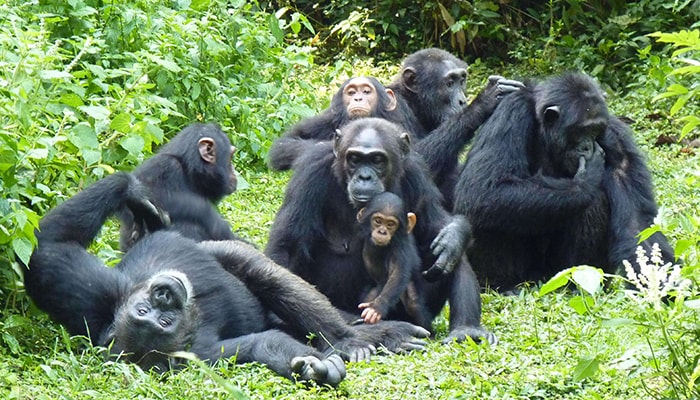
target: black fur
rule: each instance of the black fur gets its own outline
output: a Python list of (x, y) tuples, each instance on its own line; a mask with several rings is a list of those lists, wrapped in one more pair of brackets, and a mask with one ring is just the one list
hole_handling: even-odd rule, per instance
[[(336, 385), (345, 375), (345, 366), (337, 355), (327, 356), (335, 345), (347, 359), (364, 359), (385, 340), (396, 349), (419, 347), (423, 344), (414, 337), (428, 334), (423, 330), (410, 324), (390, 325), (371, 333), (349, 327), (325, 298), (309, 287), (301, 287), (287, 278), (292, 275), (273, 263), (251, 247), (239, 241), (207, 242), (199, 245), (176, 232), (159, 230), (163, 222), (139, 181), (130, 174), (116, 173), (95, 183), (49, 212), (42, 220), (37, 234), (38, 244), (24, 275), (27, 292), (37, 305), (72, 334), (88, 336), (95, 345), (110, 346), (113, 353), (125, 352), (123, 358), (140, 364), (145, 368), (167, 369), (174, 363), (171, 352), (188, 350), (207, 361), (236, 356), (236, 362), (260, 361), (282, 375)], [(138, 220), (144, 220), (151, 233), (135, 243), (115, 268), (108, 268), (97, 258), (86, 250), (108, 217), (123, 207), (128, 207)], [(309, 331), (329, 340), (310, 347), (302, 342)], [(250, 291), (262, 287), (265, 293)], [(247, 271), (245, 276), (235, 271)]]
[[(225, 196), (234, 192), (237, 185), (236, 175), (231, 162), (233, 148), (227, 135), (215, 124), (192, 124), (183, 130), (135, 170), (134, 174), (150, 192), (157, 206), (166, 212), (169, 217), (171, 229), (197, 241), (208, 240), (226, 240), (241, 239), (232, 231), (228, 222), (223, 219), (216, 208), (216, 204)], [(147, 234), (142, 224), (134, 223), (133, 214), (126, 207), (118, 213), (121, 223), (120, 248), (127, 251), (134, 243)], [(198, 140), (209, 138), (214, 140), (216, 163), (207, 163), (201, 158), (198, 147)]]
[[(505, 98), (482, 128), (469, 154), (455, 191), (455, 211), (467, 216), (474, 228), (474, 242), (468, 254), (482, 283), (507, 291), (521, 282), (547, 279), (563, 268), (583, 264), (595, 265), (613, 273), (623, 259), (634, 260), (638, 233), (652, 223), (657, 211), (649, 172), (627, 126), (608, 113), (603, 94), (597, 83), (585, 75), (573, 73), (551, 78), (540, 83), (530, 82), (524, 90)], [(658, 242), (667, 260), (673, 259), (673, 252), (664, 236), (656, 234), (642, 243), (648, 249), (653, 242)]]
[[(451, 305), (450, 338), (463, 338), (465, 334), (477, 338), (485, 335), (490, 341), (494, 336), (480, 327), (480, 297), (474, 274), (463, 256), (464, 246), (469, 235), (468, 225), (463, 218), (453, 217), (443, 208), (441, 194), (432, 182), (426, 167), (418, 155), (408, 149), (399, 127), (382, 119), (367, 118), (350, 123), (344, 127), (335, 147), (329, 141), (313, 147), (299, 160), (299, 167), (288, 184), (283, 204), (276, 217), (271, 230), (266, 252), (273, 260), (313, 284), (339, 308), (354, 314), (363, 289), (373, 285), (362, 264), (362, 241), (355, 232), (355, 219), (361, 204), (353, 203), (353, 194), (349, 193), (351, 180), (347, 175), (347, 149), (358, 144), (356, 138), (360, 136), (371, 146), (362, 146), (364, 150), (383, 151), (388, 155), (383, 171), (390, 171), (381, 179), (382, 191), (390, 191), (400, 196), (408, 208), (420, 216), (414, 233), (422, 260), (422, 269), (443, 277), (427, 287), (426, 302), (433, 318), (439, 313), (448, 297)], [(398, 318), (408, 318), (404, 315), (393, 314)]]

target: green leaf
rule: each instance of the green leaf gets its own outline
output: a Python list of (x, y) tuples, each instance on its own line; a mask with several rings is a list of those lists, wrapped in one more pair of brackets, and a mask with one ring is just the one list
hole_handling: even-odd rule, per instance
[(553, 291), (558, 289), (564, 286), (569, 282), (569, 278), (572, 272), (571, 267), (558, 273), (548, 281), (540, 288), (539, 295), (542, 296)]
[(592, 295), (596, 293), (600, 290), (602, 281), (604, 276), (602, 270), (588, 266), (579, 266), (574, 268), (572, 275), (573, 281), (585, 291)]
[(103, 120), (108, 118), (110, 114), (110, 111), (104, 107), (98, 106), (81, 106), (77, 108), (84, 112), (89, 116), (97, 120)]
[(119, 142), (122, 147), (129, 152), (131, 156), (135, 157), (139, 156), (144, 147), (145, 143), (144, 139), (140, 136), (136, 134), (130, 134), (124, 138)]
[(93, 150), (99, 147), (97, 136), (93, 128), (85, 123), (80, 123), (74, 127), (69, 131), (68, 138), (70, 142), (80, 149), (80, 151)]
[(56, 79), (70, 79), (73, 77), (70, 73), (62, 71), (54, 70), (44, 70), (39, 72), (39, 76), (43, 79), (47, 80)]
[(196, 11), (203, 11), (209, 8), (210, 4), (210, 0), (192, 0), (191, 5), (190, 3), (190, 8)]
[(131, 131), (131, 126), (132, 116), (127, 113), (121, 113), (113, 118), (110, 124), (110, 129), (120, 132), (127, 133)]
[(28, 265), (31, 254), (33, 250), (31, 242), (27, 238), (23, 237), (15, 237), (12, 241), (12, 247), (14, 252), (23, 264)]
[(271, 33), (277, 41), (278, 43), (282, 43), (282, 42), (284, 38), (284, 33), (280, 27), (278, 18), (274, 15), (270, 14), (268, 18)]
[(573, 378), (574, 381), (580, 381), (587, 378), (592, 377), (599, 370), (599, 366), (600, 362), (596, 357), (585, 357), (580, 359), (574, 371)]
[(569, 306), (573, 308), (579, 315), (585, 315), (591, 307), (595, 306), (593, 298), (585, 294), (581, 294), (581, 295), (573, 297), (568, 301)]

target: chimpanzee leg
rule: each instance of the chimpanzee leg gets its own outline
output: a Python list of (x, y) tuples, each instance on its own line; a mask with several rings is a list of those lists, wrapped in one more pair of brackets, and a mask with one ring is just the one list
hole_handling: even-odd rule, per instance
[(214, 343), (209, 349), (195, 348), (191, 350), (211, 362), (221, 358), (227, 358), (235, 356), (237, 363), (259, 362), (266, 365), (278, 374), (292, 379), (296, 376), (301, 380), (313, 380), (321, 384), (337, 385), (347, 375), (343, 360), (337, 355), (331, 355), (327, 357), (313, 348), (305, 345), (279, 330), (268, 330)]
[[(495, 335), (481, 327), (480, 321), (481, 317), (481, 306), (480, 291), (476, 276), (464, 255), (461, 262), (457, 264), (452, 274), (449, 299), (450, 311), (450, 332), (443, 342), (450, 342), (453, 340), (462, 341), (468, 336), (477, 341), (485, 338), (490, 344), (494, 344), (498, 341)], [(449, 279), (448, 276), (442, 279)]]

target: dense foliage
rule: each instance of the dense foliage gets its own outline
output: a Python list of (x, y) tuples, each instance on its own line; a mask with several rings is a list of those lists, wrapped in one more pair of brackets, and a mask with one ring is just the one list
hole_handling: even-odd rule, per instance
[(348, 0), (335, 0), (320, 4), (314, 1), (298, 0), (278, 2), (292, 5), (309, 17), (318, 31), (317, 36), (322, 43), (321, 56), (332, 60), (338, 52), (342, 54), (349, 50), (357, 54), (368, 54), (380, 58), (399, 58), (404, 54), (429, 46), (441, 47), (472, 61), (478, 58), (494, 58), (499, 62), (513, 62), (527, 65), (538, 75), (571, 68), (583, 69), (613, 86), (621, 87), (629, 83), (640, 70), (636, 53), (653, 43), (646, 34), (657, 31), (669, 31), (692, 27), (700, 17), (700, 8), (694, 0), (665, 1), (649, 0), (634, 2), (619, 0), (580, 1), (572, 0), (528, 1), (426, 1), (418, 3), (408, 0), (381, 0), (368, 3), (360, 3)]
[[(597, 398), (698, 398), (698, 289), (700, 237), (699, 160), (691, 141), (698, 137), (700, 78), (700, 11), (695, 0), (661, 1), (426, 1), (380, 0), (370, 3), (335, 0), (323, 3), (304, 1), (262, 2), (239, 0), (143, 0), (127, 2), (35, 0), (6, 2), (0, 11), (0, 290), (4, 300), (0, 323), (0, 393), (16, 398), (163, 397), (226, 397), (244, 392), (264, 398), (389, 398)], [(219, 206), (238, 232), (263, 245), (289, 175), (262, 172), (268, 144), (296, 120), (324, 108), (337, 82), (352, 74), (373, 74), (389, 80), (403, 54), (429, 45), (448, 49), (470, 61), (469, 92), (473, 94), (490, 73), (523, 76), (578, 68), (598, 77), (610, 90), (612, 110), (631, 119), (641, 146), (648, 155), (662, 209), (658, 223), (644, 234), (660, 229), (670, 236), (685, 263), (681, 277), (693, 283), (672, 301), (654, 304), (629, 298), (619, 278), (605, 277), (609, 290), (602, 291), (601, 277), (584, 266), (569, 270), (542, 290), (527, 289), (517, 297), (484, 294), (484, 321), (500, 336), (501, 344), (494, 348), (467, 343), (453, 346), (432, 345), (427, 353), (401, 357), (379, 358), (368, 365), (350, 365), (348, 378), (337, 391), (294, 385), (258, 366), (236, 366), (224, 361), (212, 369), (198, 364), (164, 381), (131, 365), (104, 363), (96, 351), (76, 349), (84, 340), (71, 337), (30, 307), (24, 296), (17, 258), (26, 261), (34, 245), (33, 229), (46, 210), (89, 183), (116, 170), (131, 169), (190, 121), (218, 121), (237, 146), (236, 166), (252, 185)], [(96, 247), (105, 255), (114, 255), (112, 230)], [(553, 290), (568, 281), (580, 286), (577, 294)], [(671, 137), (670, 146), (653, 146), (661, 136)], [(446, 320), (435, 323), (438, 337), (445, 334)]]

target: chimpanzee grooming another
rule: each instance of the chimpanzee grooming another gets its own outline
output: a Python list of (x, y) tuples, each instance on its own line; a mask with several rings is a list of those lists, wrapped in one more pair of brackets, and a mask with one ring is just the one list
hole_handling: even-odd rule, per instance
[[(467, 253), (482, 282), (501, 290), (509, 290), (521, 282), (547, 279), (562, 269), (581, 264), (597, 266), (613, 273), (623, 259), (634, 259), (638, 234), (652, 223), (657, 211), (649, 172), (627, 126), (608, 112), (603, 92), (594, 80), (580, 73), (569, 73), (537, 83), (531, 82), (521, 91), (505, 98), (488, 121), (482, 127), (469, 154), (455, 190), (455, 211), (467, 216), (474, 229), (474, 242)], [(674, 254), (665, 237), (658, 233), (642, 242), (648, 251), (654, 242), (658, 242), (666, 259), (671, 260)]]
[(362, 312), (360, 321), (370, 324), (378, 323), (400, 301), (413, 322), (430, 330), (432, 319), (424, 303), (425, 297), (422, 280), (419, 275), (421, 263), (415, 241), (411, 233), (416, 223), (416, 215), (405, 210), (403, 200), (392, 192), (384, 192), (373, 197), (366, 207), (359, 210), (357, 217), (360, 229), (360, 235), (363, 240), (362, 259), (369, 275), (376, 284), (365, 297), (365, 301), (357, 306)]
[[(364, 267), (362, 257), (363, 240), (356, 232), (356, 215), (376, 194), (387, 191), (397, 194), (407, 207), (421, 216), (413, 232), (421, 258), (421, 268), (428, 279), (436, 281), (426, 285), (425, 301), (433, 319), (440, 311), (449, 297), (450, 305), (450, 334), (446, 340), (484, 337), (492, 343), (496, 338), (480, 326), (480, 295), (475, 276), (464, 256), (465, 245), (470, 235), (469, 225), (463, 216), (452, 216), (443, 208), (441, 194), (432, 181), (427, 168), (419, 156), (410, 150), (408, 133), (403, 133), (397, 125), (379, 118), (364, 118), (352, 122), (339, 130), (334, 143), (324, 142), (309, 148), (298, 161), (299, 165), (287, 186), (285, 198), (271, 229), (266, 252), (275, 262), (286, 267), (314, 285), (342, 310), (354, 314), (364, 289), (374, 285)], [(389, 313), (388, 318), (410, 318), (399, 310)]]
[[(216, 124), (192, 124), (183, 130), (166, 144), (153, 156), (136, 169), (133, 173), (149, 190), (157, 206), (166, 212), (170, 220), (169, 228), (197, 241), (208, 240), (223, 240), (240, 239), (232, 231), (229, 225), (218, 212), (215, 206), (223, 197), (234, 192), (237, 186), (237, 178), (231, 161), (235, 150), (226, 134)], [(120, 246), (122, 250), (127, 250), (137, 241), (145, 235), (143, 224), (136, 224), (128, 209), (123, 209), (119, 214), (121, 225)]]
[(476, 131), (489, 117), (504, 96), (523, 87), (521, 82), (494, 75), (489, 77), (487, 85), (468, 106), (465, 94), (465, 87), (467, 75), (467, 64), (448, 52), (435, 48), (419, 50), (403, 60), (401, 73), (388, 87), (394, 91), (399, 105), (408, 108), (415, 117), (412, 121), (402, 123), (418, 140), (414, 141), (414, 150), (423, 157), (430, 169), (434, 180), (446, 199), (449, 209), (451, 205), (452, 195), (459, 171), (459, 155), (469, 141), (473, 138)]
[[(234, 356), (239, 363), (255, 361), (263, 363), (281, 375), (335, 385), (345, 377), (345, 367), (339, 355), (330, 355), (331, 347), (339, 354), (351, 360), (367, 359), (378, 344), (388, 345), (396, 351), (420, 348), (425, 344), (416, 337), (425, 337), (429, 332), (408, 323), (388, 321), (375, 330), (350, 327), (326, 298), (300, 279), (272, 262), (250, 246), (240, 241), (211, 241), (198, 244), (174, 231), (158, 230), (168, 223), (163, 214), (147, 196), (148, 190), (132, 174), (116, 173), (95, 183), (49, 212), (42, 220), (37, 235), (38, 245), (31, 258), (24, 277), (27, 292), (38, 306), (74, 335), (88, 336), (93, 344), (110, 347), (110, 352), (147, 368), (165, 371), (178, 361), (171, 354), (177, 351), (188, 351), (209, 362)], [(123, 207), (129, 208), (137, 224), (144, 224), (150, 233), (134, 244), (115, 268), (109, 268), (86, 250), (108, 217)], [(304, 344), (304, 336), (311, 331), (321, 337), (315, 348)]]
[(281, 137), (274, 141), (268, 153), (270, 167), (275, 170), (286, 170), (291, 168), (294, 161), (308, 148), (320, 141), (332, 139), (336, 130), (354, 119), (366, 117), (377, 117), (400, 123), (414, 118), (406, 108), (399, 109), (396, 98), (393, 91), (384, 87), (377, 79), (370, 77), (355, 77), (345, 81), (333, 96), (330, 107), (316, 116), (305, 119), (293, 126)]

